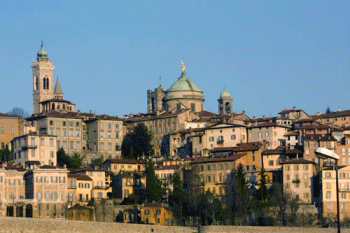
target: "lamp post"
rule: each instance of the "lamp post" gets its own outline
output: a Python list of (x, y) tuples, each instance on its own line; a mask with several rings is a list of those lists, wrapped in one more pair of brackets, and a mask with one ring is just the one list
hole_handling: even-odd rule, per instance
[(339, 156), (334, 152), (328, 149), (324, 148), (318, 147), (315, 151), (316, 156), (322, 159), (334, 159), (336, 164), (336, 193), (337, 211), (337, 221), (338, 231), (336, 232), (340, 233), (340, 222), (339, 203), (339, 196), (338, 177), (338, 164)]

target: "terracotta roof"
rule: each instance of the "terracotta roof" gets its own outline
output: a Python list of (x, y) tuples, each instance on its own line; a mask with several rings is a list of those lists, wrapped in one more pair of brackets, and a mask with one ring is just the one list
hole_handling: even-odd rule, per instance
[(314, 117), (319, 118), (330, 118), (339, 117), (346, 116), (350, 116), (350, 110), (342, 110), (344, 111), (339, 111), (330, 113), (328, 114), (323, 114), (317, 115)]
[(309, 122), (313, 122), (317, 119), (309, 118), (311, 119), (300, 119), (295, 121), (295, 123), (300, 123)]
[(269, 127), (276, 127), (291, 128), (289, 127), (284, 125), (280, 125), (276, 123), (268, 122), (263, 122), (265, 123), (260, 123), (260, 124), (248, 127), (249, 128), (254, 128)]
[(262, 154), (263, 155), (270, 155), (279, 154), (283, 154), (285, 150), (285, 146), (279, 146), (274, 149), (271, 149), (263, 151)]
[(46, 112), (36, 115), (32, 115), (32, 116), (27, 118), (28, 121), (49, 117), (66, 118), (73, 118), (87, 120), (101, 119), (102, 120), (114, 120), (123, 121), (123, 119), (117, 117), (105, 115), (99, 115), (87, 113), (77, 112)]
[(103, 163), (107, 163), (105, 162), (110, 161), (111, 163), (130, 164), (146, 164), (147, 162), (146, 160), (142, 160), (126, 159), (108, 159)]
[(293, 132), (289, 132), (284, 135), (285, 136), (298, 136), (299, 134), (299, 133), (295, 131)]
[(302, 158), (298, 159), (286, 160), (279, 163), (283, 164), (316, 164), (315, 162), (308, 160), (306, 160)]
[(16, 115), (10, 114), (0, 113), (0, 117), (10, 117), (15, 118), (19, 118), (21, 117)]
[(304, 141), (310, 140), (314, 141), (312, 140), (321, 141), (338, 141), (331, 135), (327, 135), (315, 134), (311, 134), (309, 135), (305, 135), (304, 137)]
[(70, 174), (72, 173), (68, 174), (68, 177), (71, 178), (77, 178), (77, 180), (79, 180), (92, 181), (92, 180), (89, 176), (81, 174)]
[(244, 154), (235, 154), (228, 157), (209, 158), (199, 158), (192, 161), (191, 164), (207, 163), (220, 162), (234, 161), (244, 156)]
[(261, 142), (251, 142), (249, 143), (238, 143), (236, 147), (218, 147), (211, 150), (213, 152), (231, 151), (236, 152), (253, 151), (259, 150), (261, 148), (262, 144)]
[(125, 178), (130, 178), (135, 177), (135, 175), (143, 177), (146, 176), (145, 172), (139, 172), (133, 171), (135, 172), (124, 171), (120, 171), (118, 175), (122, 175), (124, 179)]
[(173, 117), (181, 114), (190, 110), (182, 110), (180, 111), (172, 112), (168, 111), (162, 112), (157, 115), (154, 113), (151, 114), (137, 115), (133, 117), (128, 117), (124, 120), (129, 121), (140, 121), (152, 119), (158, 119), (162, 118)]
[(300, 112), (304, 110), (298, 109), (286, 109), (278, 113), (281, 114), (287, 114), (293, 112)]
[(219, 116), (217, 114), (207, 111), (200, 111), (202, 112), (197, 112), (198, 116), (202, 118), (205, 118)]
[(329, 129), (332, 127), (325, 125), (303, 125), (302, 127), (298, 127), (298, 129)]

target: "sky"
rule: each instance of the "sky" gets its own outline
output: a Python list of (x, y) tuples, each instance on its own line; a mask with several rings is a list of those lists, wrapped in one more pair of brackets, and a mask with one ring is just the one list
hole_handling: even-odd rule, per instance
[(225, 86), (233, 99), (233, 111), (238, 113), (244, 110), (249, 117), (275, 116), (284, 109), (299, 108), (311, 115), (325, 111), (328, 105), (332, 111), (350, 109), (349, 89), (350, 79), (350, 0), (327, 1), (321, 0), (293, 0), (247, 1), (239, 0), (217, 1), (210, 0), (146, 1), (31, 1), (0, 1), (0, 78), (1, 82), (0, 101), (0, 112), (6, 113), (14, 107), (21, 107), (31, 115), (33, 111), (32, 103), (33, 85), (31, 66), (43, 40), (50, 59), (55, 65), (54, 76), (59, 78), (66, 100), (73, 102), (78, 110), (121, 117), (125, 114), (147, 112), (147, 91), (162, 85), (166, 91), (181, 75), (181, 59), (186, 63), (186, 75), (204, 92), (206, 110), (217, 113), (217, 100)]

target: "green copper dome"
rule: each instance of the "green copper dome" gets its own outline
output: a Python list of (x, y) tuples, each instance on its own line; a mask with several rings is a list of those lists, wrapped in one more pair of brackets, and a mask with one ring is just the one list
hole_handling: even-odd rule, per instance
[(228, 92), (226, 88), (224, 88), (223, 92), (221, 92), (220, 96), (221, 98), (225, 98), (226, 96), (226, 98), (229, 97), (230, 99), (231, 96), (229, 92)]
[(187, 91), (191, 91), (202, 92), (194, 83), (190, 81), (186, 75), (186, 73), (187, 72), (183, 71), (180, 78), (173, 84), (171, 86), (167, 91), (168, 92), (174, 92)]
[(41, 48), (37, 54), (37, 58), (48, 58), (48, 53), (45, 51), (44, 46), (44, 44), (42, 40), (41, 47)]

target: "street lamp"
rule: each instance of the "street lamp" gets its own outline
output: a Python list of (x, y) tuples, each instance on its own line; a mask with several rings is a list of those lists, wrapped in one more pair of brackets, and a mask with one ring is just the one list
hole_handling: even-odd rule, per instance
[(315, 151), (316, 156), (322, 159), (333, 159), (335, 160), (336, 168), (336, 193), (337, 211), (338, 233), (340, 233), (340, 222), (339, 203), (339, 196), (338, 177), (338, 164), (339, 156), (334, 152), (328, 149), (324, 148), (318, 147)]

